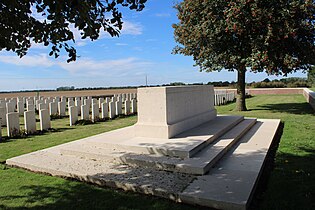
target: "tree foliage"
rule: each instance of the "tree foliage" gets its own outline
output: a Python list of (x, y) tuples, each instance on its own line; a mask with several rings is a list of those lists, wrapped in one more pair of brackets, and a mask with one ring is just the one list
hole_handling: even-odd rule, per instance
[(245, 82), (245, 71), (249, 70), (255, 72), (260, 72), (265, 71), (269, 74), (280, 75), (286, 75), (291, 72), (308, 69), (315, 61), (315, 53), (314, 40), (315, 28), (314, 23), (315, 19), (314, 14), (314, 0), (230, 0), (226, 1), (218, 0), (185, 0), (177, 5), (179, 23), (173, 25), (175, 40), (180, 44), (174, 48), (173, 52), (186, 55), (193, 56), (196, 65), (200, 66), (200, 71), (218, 71), (225, 69), (232, 71), (238, 70), (238, 90), (239, 94), (245, 93), (245, 85), (240, 84)]
[(112, 36), (118, 36), (122, 26), (122, 15), (119, 10), (119, 6), (127, 6), (132, 10), (143, 10), (146, 0), (66, 0), (62, 1), (52, 0), (1, 0), (0, 5), (0, 50), (14, 51), (20, 58), (26, 54), (32, 43), (42, 43), (46, 46), (51, 45), (51, 51), (48, 55), (58, 57), (60, 53), (60, 49), (64, 49), (68, 54), (69, 57), (68, 62), (75, 61), (77, 56), (75, 48), (68, 44), (69, 41), (75, 41), (73, 32), (73, 28), (78, 29), (81, 33), (81, 38), (84, 39), (96, 40), (99, 36), (102, 29), (107, 32)]

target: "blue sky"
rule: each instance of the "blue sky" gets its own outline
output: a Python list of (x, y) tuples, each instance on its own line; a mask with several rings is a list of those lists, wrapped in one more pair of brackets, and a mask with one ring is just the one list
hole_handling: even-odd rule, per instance
[[(130, 11), (126, 8), (122, 9), (124, 20), (124, 26), (120, 38), (112, 38), (103, 32), (99, 40), (92, 42), (88, 40), (78, 40), (74, 45), (80, 58), (75, 62), (67, 64), (65, 56), (57, 59), (48, 56), (49, 49), (41, 45), (33, 45), (26, 56), (21, 59), (13, 53), (4, 51), (0, 51), (0, 91), (42, 89), (54, 89), (61, 86), (90, 87), (131, 86), (144, 85), (146, 76), (147, 75), (149, 85), (163, 84), (174, 82), (179, 82), (192, 83), (201, 82), (206, 83), (210, 81), (236, 81), (236, 73), (224, 71), (208, 73), (200, 72), (198, 68), (193, 66), (194, 63), (191, 57), (180, 55), (172, 55), (171, 52), (176, 43), (174, 42), (172, 24), (177, 22), (176, 11), (173, 9), (174, 1), (170, 1), (148, 0), (145, 9), (140, 12)], [(265, 73), (247, 73), (247, 82), (256, 81), (260, 81), (268, 77)], [(289, 75), (292, 76), (307, 77), (302, 72)], [(274, 79), (278, 77), (273, 76), (269, 79)]]

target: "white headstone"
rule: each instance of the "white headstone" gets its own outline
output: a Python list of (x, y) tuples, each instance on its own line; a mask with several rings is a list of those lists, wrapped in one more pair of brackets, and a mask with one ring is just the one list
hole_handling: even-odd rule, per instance
[(50, 115), (54, 115), (58, 114), (58, 106), (57, 102), (51, 102), (50, 104), (49, 102), (49, 107)]
[(19, 117), (19, 113), (16, 112), (6, 113), (7, 127), (7, 133), (8, 137), (11, 137), (18, 136), (20, 132)]
[(6, 108), (2, 107), (0, 107), (0, 119), (1, 123), (3, 126), (7, 125), (6, 120)]
[(99, 107), (98, 103), (94, 103), (93, 105), (92, 103), (92, 121), (95, 122), (99, 120)]
[(128, 100), (125, 101), (125, 106), (124, 113), (125, 115), (129, 115), (130, 113), (130, 101)]
[(84, 105), (88, 105), (87, 106), (90, 111), (91, 105), (91, 99), (84, 99)]
[(81, 108), (80, 108), (82, 104), (81, 101), (80, 97), (76, 97), (75, 100), (75, 106), (78, 107), (77, 112), (78, 110), (78, 115), (82, 114), (81, 113)]
[(27, 134), (31, 134), (36, 132), (36, 122), (35, 111), (25, 111), (24, 114), (24, 120), (25, 130)]
[(75, 124), (78, 120), (78, 114), (77, 107), (75, 106), (71, 106), (69, 109), (69, 114), (70, 126), (74, 126)]
[(39, 103), (41, 104), (38, 104), (38, 110), (40, 110), (47, 109), (48, 111), (48, 107), (47, 104), (43, 103)]
[(35, 111), (35, 108), (33, 104), (28, 104), (27, 107), (27, 111)]
[(116, 113), (115, 102), (110, 102), (109, 105), (109, 118), (111, 119), (115, 118)]
[(131, 113), (136, 114), (137, 112), (137, 100), (136, 99), (132, 99), (131, 102)]
[(50, 114), (48, 109), (43, 109), (39, 111), (40, 124), (40, 128), (42, 131), (45, 130), (52, 128), (51, 127)]
[(102, 103), (104, 103), (104, 98), (99, 98), (98, 103), (99, 101), (99, 107), (101, 110)]
[(71, 100), (69, 100), (68, 103), (68, 110), (69, 108), (70, 107), (75, 105), (73, 101)]
[(24, 105), (23, 101), (19, 101), (18, 103), (17, 101), (17, 109), (20, 116), (23, 116), (24, 112)]
[(101, 117), (103, 119), (105, 119), (109, 117), (108, 104), (109, 103), (102, 103), (101, 106), (101, 112), (102, 110)]
[(116, 101), (116, 105), (115, 103), (116, 109), (116, 114), (117, 116), (122, 115), (122, 102), (120, 100)]
[(81, 120), (89, 120), (89, 106), (87, 105), (82, 105), (81, 108)]
[(2, 139), (2, 130), (1, 119), (0, 121), (0, 143)]
[(58, 112), (59, 116), (65, 116), (66, 114), (66, 103), (64, 102), (58, 102)]
[(9, 113), (10, 113), (15, 111), (15, 107), (13, 102), (7, 102), (6, 105), (6, 112)]

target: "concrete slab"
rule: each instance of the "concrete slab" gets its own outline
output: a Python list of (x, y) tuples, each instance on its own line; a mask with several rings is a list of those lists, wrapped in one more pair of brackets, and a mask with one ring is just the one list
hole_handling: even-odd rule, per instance
[[(179, 195), (182, 202), (196, 204), (221, 209), (247, 209), (250, 202), (252, 192), (253, 192), (258, 181), (267, 153), (266, 149), (260, 149), (260, 144), (256, 144), (252, 142), (266, 142), (263, 144), (271, 144), (279, 126), (281, 120), (258, 120), (258, 122), (249, 133), (244, 136), (240, 141), (218, 164), (208, 175), (200, 176), (194, 181)], [(247, 150), (247, 152), (240, 147), (244, 145), (252, 146), (252, 150)], [(255, 162), (251, 162), (252, 158)], [(257, 168), (253, 167), (254, 164)]]

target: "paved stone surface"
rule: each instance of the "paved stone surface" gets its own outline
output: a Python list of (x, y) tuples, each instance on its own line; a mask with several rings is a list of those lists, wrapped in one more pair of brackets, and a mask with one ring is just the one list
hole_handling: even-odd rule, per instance
[(257, 182), (268, 151), (267, 145), (271, 145), (272, 141), (280, 123), (280, 120), (258, 120), (258, 122), (235, 146), (217, 165), (208, 175), (198, 176), (180, 195), (181, 200), (186, 203), (191, 203), (222, 209), (246, 209), (250, 201), (252, 192)]

